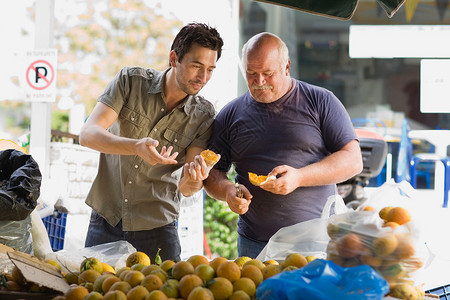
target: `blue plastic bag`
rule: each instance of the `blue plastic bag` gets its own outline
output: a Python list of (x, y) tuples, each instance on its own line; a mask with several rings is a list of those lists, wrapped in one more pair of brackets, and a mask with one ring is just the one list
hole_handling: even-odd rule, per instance
[(303, 299), (312, 300), (338, 300), (342, 299), (349, 300), (375, 300), (382, 299), (389, 291), (389, 285), (385, 279), (369, 266), (364, 265), (348, 268), (343, 268), (331, 261), (320, 259), (316, 259), (302, 268), (295, 270), (282, 272), (263, 281), (258, 287), (256, 293), (258, 300), (299, 300)]

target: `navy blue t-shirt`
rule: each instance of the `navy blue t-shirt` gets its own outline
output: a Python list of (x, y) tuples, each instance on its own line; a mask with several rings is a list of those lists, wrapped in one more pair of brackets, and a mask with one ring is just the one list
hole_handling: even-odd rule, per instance
[(324, 205), (328, 197), (336, 193), (336, 185), (331, 185), (299, 188), (287, 195), (273, 194), (251, 184), (248, 179), (248, 171), (261, 175), (267, 175), (274, 167), (285, 164), (295, 168), (299, 168), (321, 160), (330, 154), (340, 149), (350, 141), (357, 138), (349, 116), (341, 102), (328, 90), (296, 80), (293, 89), (277, 101), (268, 104), (256, 102), (249, 92), (228, 103), (218, 114), (214, 123), (209, 149), (221, 154), (221, 159), (214, 167), (222, 171), (228, 171), (233, 163), (236, 168), (236, 181), (246, 186), (253, 196), (248, 212), (238, 218), (238, 233), (255, 241), (268, 241), (273, 234), (281, 228), (314, 218), (320, 217)]

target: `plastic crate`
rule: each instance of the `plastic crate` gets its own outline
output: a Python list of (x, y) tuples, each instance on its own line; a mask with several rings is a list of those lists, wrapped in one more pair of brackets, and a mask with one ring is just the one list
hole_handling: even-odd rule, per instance
[(57, 251), (63, 249), (64, 243), (65, 232), (67, 215), (66, 213), (56, 212), (55, 213), (42, 219), (43, 222), (48, 234), (51, 246), (53, 251)]
[(426, 291), (427, 294), (431, 294), (439, 296), (439, 300), (440, 299), (450, 300), (450, 284), (449, 284), (447, 285), (446, 285), (431, 289)]

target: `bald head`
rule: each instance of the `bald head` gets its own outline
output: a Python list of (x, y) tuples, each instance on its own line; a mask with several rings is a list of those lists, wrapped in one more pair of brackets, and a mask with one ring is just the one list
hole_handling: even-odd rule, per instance
[(254, 36), (243, 46), (242, 53), (242, 61), (249, 90), (254, 99), (258, 102), (265, 103), (270, 103), (276, 101), (288, 92), (292, 84), (292, 80), (290, 76), (290, 62), (288, 56), (288, 50), (285, 44), (280, 38), (273, 34), (265, 32)]
[(263, 49), (261, 48), (267, 49), (278, 50), (280, 65), (283, 67), (288, 63), (289, 59), (289, 54), (288, 49), (286, 45), (277, 35), (267, 32), (262, 32), (251, 37), (244, 45), (242, 49), (242, 64), (244, 68), (246, 68), (248, 59), (248, 55), (252, 54), (256, 51)]

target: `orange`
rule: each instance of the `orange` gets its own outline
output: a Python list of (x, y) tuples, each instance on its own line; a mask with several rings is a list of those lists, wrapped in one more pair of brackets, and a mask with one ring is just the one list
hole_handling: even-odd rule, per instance
[(145, 300), (167, 300), (168, 298), (162, 291), (158, 290), (153, 290), (155, 291), (152, 291), (148, 294), (146, 295)]
[(248, 172), (249, 179), (250, 183), (256, 186), (259, 186), (265, 183), (270, 180), (274, 180), (275, 178), (274, 176), (260, 175), (258, 175), (254, 173)]
[(210, 266), (213, 267), (214, 270), (217, 271), (217, 267), (222, 263), (228, 261), (228, 259), (224, 257), (220, 256), (215, 258), (209, 262)]
[(245, 292), (251, 297), (255, 297), (256, 293), (256, 286), (252, 279), (244, 277), (235, 281), (233, 284), (234, 291), (236, 291), (241, 290)]
[(93, 269), (88, 269), (79, 274), (78, 279), (78, 284), (84, 283), (87, 282), (91, 282), (91, 283), (95, 282), (96, 279), (102, 275), (100, 273)]
[(197, 287), (196, 287), (192, 290), (187, 298), (187, 300), (214, 300), (214, 296), (210, 290), (204, 287), (199, 286)]
[(123, 292), (125, 294), (129, 292), (132, 288), (132, 287), (128, 282), (124, 281), (120, 281), (113, 283), (111, 287), (109, 288), (108, 292), (114, 291), (118, 290)]
[(402, 225), (410, 221), (411, 221), (411, 216), (409, 212), (405, 208), (401, 207), (394, 207), (388, 212), (387, 219), (388, 222), (395, 222), (399, 224), (400, 225)]
[(252, 259), (244, 263), (243, 267), (247, 265), (254, 265), (260, 269), (261, 270), (265, 267), (264, 263), (261, 260), (257, 259)]
[(340, 256), (344, 258), (351, 258), (356, 256), (360, 254), (363, 248), (363, 246), (362, 242), (360, 238), (357, 234), (353, 233), (348, 233), (338, 239), (336, 245), (337, 250)]
[(203, 281), (205, 283), (215, 277), (215, 272), (213, 268), (208, 264), (201, 264), (197, 266), (194, 271), (194, 274), (200, 277)]
[(118, 282), (121, 280), (118, 277), (112, 276), (104, 279), (102, 283), (102, 291), (105, 293), (107, 293), (112, 285), (116, 282)]
[(95, 291), (90, 292), (85, 298), (82, 299), (85, 300), (99, 300), (103, 299), (103, 295), (99, 292)]
[(88, 289), (82, 286), (72, 286), (66, 291), (65, 296), (67, 300), (81, 300), (89, 294), (89, 293)]
[(209, 260), (205, 257), (201, 255), (192, 255), (186, 260), (189, 262), (193, 265), (194, 269), (199, 265), (202, 264), (209, 264)]
[(145, 276), (142, 272), (135, 270), (130, 270), (125, 276), (123, 280), (124, 281), (128, 282), (131, 286), (132, 287), (139, 285), (144, 278)]
[(131, 268), (134, 265), (139, 263), (147, 266), (151, 264), (151, 261), (149, 257), (146, 253), (138, 251), (131, 253), (127, 258), (126, 262), (126, 266)]
[(190, 293), (195, 287), (204, 285), (203, 284), (203, 280), (198, 276), (194, 274), (187, 274), (180, 279), (178, 287), (179, 288), (180, 296), (185, 299), (188, 297)]
[(207, 288), (213, 293), (214, 297), (215, 300), (225, 300), (229, 298), (233, 293), (233, 285), (228, 279), (221, 277), (215, 277), (215, 278), (209, 281), (206, 285)]
[(394, 229), (400, 226), (398, 223), (394, 222), (390, 221), (392, 222), (388, 222), (384, 223), (383, 227), (392, 227), (390, 228)]
[(363, 209), (363, 211), (376, 211), (374, 210), (376, 209), (371, 206), (365, 206)]
[(245, 262), (246, 262), (252, 259), (253, 258), (251, 258), (247, 256), (242, 256), (237, 258), (233, 261), (242, 269), (243, 266)]
[(104, 296), (103, 300), (127, 300), (127, 298), (126, 294), (121, 291), (117, 290), (113, 291), (111, 291), (106, 293)]
[(398, 240), (396, 236), (392, 234), (385, 236), (376, 238), (373, 240), (372, 247), (374, 254), (378, 256), (386, 256), (392, 253), (396, 250), (398, 244)]
[(114, 268), (110, 265), (104, 262), (102, 263), (103, 269), (102, 273), (108, 272), (114, 274), (116, 273)]
[(161, 268), (162, 269), (167, 272), (175, 263), (173, 260), (166, 260), (162, 262), (160, 266)]
[(398, 234), (397, 237), (398, 241), (398, 245), (396, 249), (394, 254), (399, 258), (402, 259), (406, 259), (412, 257), (415, 253), (415, 249), (412, 237), (406, 234)]
[(150, 265), (146, 266), (141, 270), (140, 270), (145, 276), (148, 275), (153, 271), (158, 269), (159, 270), (163, 269), (160, 266), (153, 264)]
[(151, 274), (144, 277), (141, 282), (140, 285), (145, 287), (149, 291), (160, 289), (163, 284), (163, 282), (157, 275)]
[(285, 268), (289, 266), (293, 266), (299, 268), (300, 268), (306, 265), (308, 262), (305, 257), (302, 254), (298, 253), (291, 253), (286, 256), (285, 260), (281, 262), (282, 267)]
[(218, 162), (218, 157), (216, 153), (212, 151), (207, 149), (208, 150), (203, 150), (200, 154), (203, 158), (208, 167), (212, 167), (214, 164)]
[(140, 300), (144, 299), (149, 292), (145, 287), (139, 285), (134, 287), (130, 290), (128, 292), (126, 295), (128, 300), (135, 299)]
[(258, 285), (261, 284), (264, 279), (263, 276), (261, 269), (254, 265), (247, 265), (243, 267), (241, 273), (241, 278), (245, 277), (253, 280), (256, 286), (260, 286)]
[(379, 211), (379, 214), (380, 218), (386, 221), (387, 221), (388, 217), (388, 215), (389, 211), (393, 208), (392, 206), (388, 206), (383, 208)]
[(238, 265), (233, 261), (228, 261), (219, 265), (216, 272), (217, 276), (226, 278), (232, 282), (232, 283), (241, 277), (241, 271)]
[(184, 261), (179, 261), (173, 265), (172, 270), (172, 277), (178, 280), (179, 280), (184, 276), (188, 274), (193, 274), (195, 270), (193, 266), (190, 262)]
[(105, 273), (97, 277), (97, 278), (94, 282), (93, 287), (93, 291), (102, 292), (103, 292), (102, 287), (103, 282), (106, 278), (111, 277), (115, 277), (115, 275), (109, 273)]
[(283, 268), (281, 265), (275, 265), (272, 264), (265, 266), (263, 270), (262, 268), (262, 272), (264, 280), (281, 272)]
[(95, 270), (101, 274), (103, 271), (103, 265), (101, 261), (94, 257), (88, 257), (90, 258), (85, 258), (82, 262), (80, 266), (80, 273), (81, 273), (86, 270), (91, 269)]
[(248, 294), (241, 290), (237, 290), (239, 291), (235, 291), (228, 299), (229, 300), (251, 300), (250, 296)]
[(175, 298), (175, 299), (179, 297), (179, 293), (178, 289), (179, 281), (175, 279), (169, 279), (161, 286), (160, 291), (162, 291), (166, 296), (171, 298)]
[(279, 263), (278, 261), (271, 259), (269, 260), (267, 260), (263, 262), (265, 264), (263, 265), (273, 264), (278, 265)]

